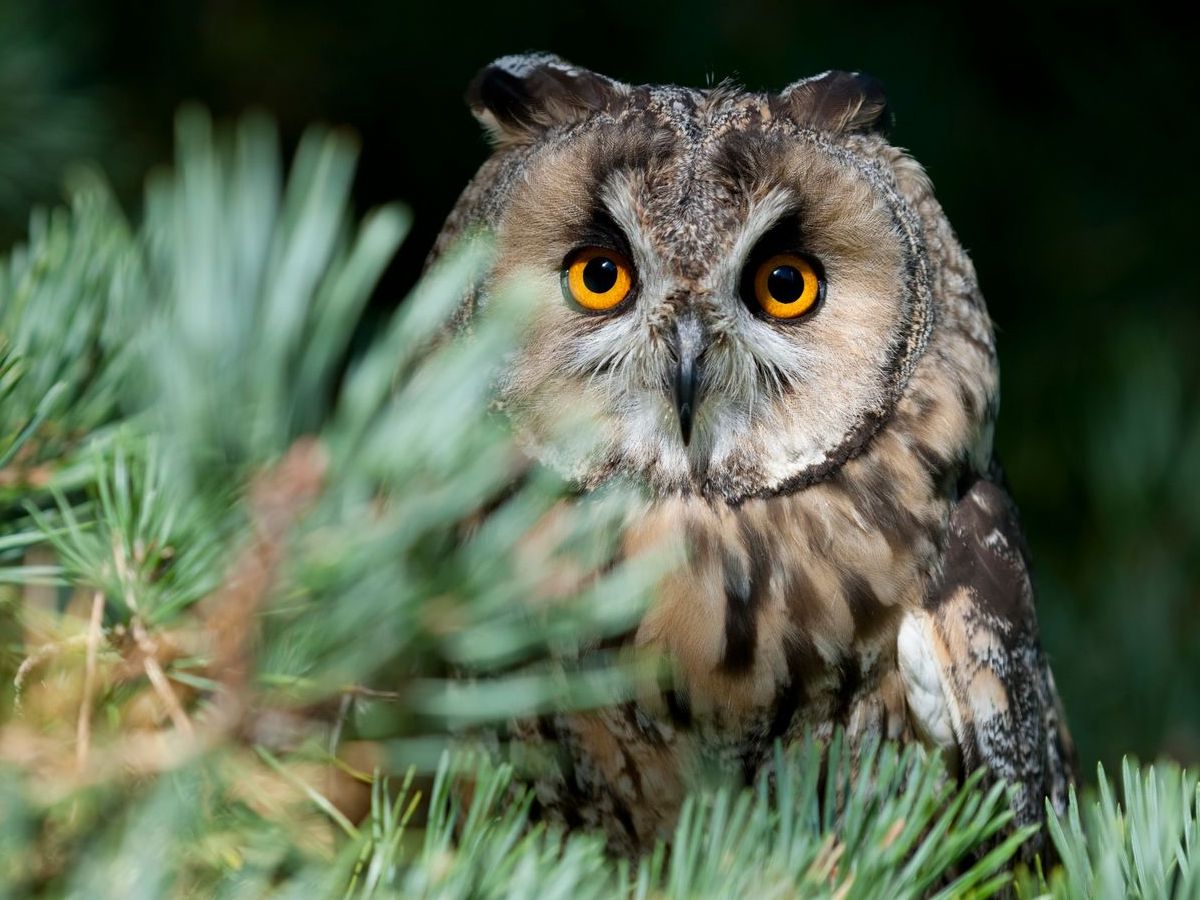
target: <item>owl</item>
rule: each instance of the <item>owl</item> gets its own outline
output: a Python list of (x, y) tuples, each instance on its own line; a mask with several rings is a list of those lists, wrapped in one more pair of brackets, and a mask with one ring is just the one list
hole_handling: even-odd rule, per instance
[[(468, 89), (469, 107), (491, 137), (494, 151), (462, 194), (434, 248), (434, 258), (465, 233), (484, 228), (495, 236), (495, 263), (463, 300), (460, 321), (468, 323), (505, 279), (521, 279), (536, 300), (528, 338), (500, 376), (499, 401), (531, 456), (559, 470), (585, 493), (624, 479), (644, 487), (621, 538), (629, 555), (673, 536), (686, 541), (688, 562), (663, 582), (627, 643), (664, 654), (673, 671), (669, 687), (613, 708), (556, 715), (511, 726), (515, 745), (554, 744), (558, 763), (539, 773), (536, 789), (541, 815), (565, 825), (603, 828), (615, 850), (636, 854), (669, 834), (691, 774), (715, 766), (750, 778), (771, 759), (773, 745), (843, 729), (852, 747), (883, 738), (935, 748), (963, 775), (982, 766), (1011, 785), (1017, 823), (1040, 820), (1046, 797), (1061, 810), (1071, 776), (1071, 744), (1037, 628), (1027, 548), (991, 445), (998, 404), (998, 369), (993, 330), (973, 269), (919, 164), (885, 137), (890, 114), (880, 85), (863, 74), (831, 71), (795, 82), (778, 93), (753, 93), (725, 83), (708, 89), (627, 85), (547, 54), (504, 56), (481, 70)], [(562, 422), (585, 418), (587, 441), (563, 441)]]

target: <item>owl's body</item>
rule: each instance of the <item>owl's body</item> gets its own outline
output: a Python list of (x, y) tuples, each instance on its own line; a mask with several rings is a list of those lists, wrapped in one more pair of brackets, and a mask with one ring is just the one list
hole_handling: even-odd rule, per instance
[[(484, 226), (497, 235), (496, 267), (463, 305), (468, 319), (498, 281), (519, 275), (540, 294), (531, 336), (502, 381), (501, 398), (530, 452), (589, 490), (621, 477), (644, 485), (647, 499), (628, 524), (623, 544), (630, 555), (672, 536), (686, 540), (689, 562), (661, 586), (630, 642), (664, 651), (676, 672), (671, 689), (615, 709), (516, 725), (520, 740), (560, 742), (569, 760), (537, 785), (546, 814), (607, 829), (615, 847), (637, 852), (668, 831), (690, 774), (714, 764), (752, 775), (775, 743), (844, 726), (852, 742), (879, 736), (939, 747), (965, 773), (983, 764), (1015, 785), (1018, 820), (1039, 819), (1045, 796), (1061, 807), (1069, 778), (1069, 743), (1038, 637), (1027, 562), (1016, 516), (991, 455), (998, 380), (992, 328), (971, 267), (918, 164), (883, 138), (884, 101), (873, 81), (831, 72), (774, 94), (623, 85), (549, 56), (507, 57), (484, 70), (471, 88), (471, 106), (496, 138), (497, 150), (465, 192), (439, 240), (438, 250), (468, 229)], [(587, 445), (562, 439), (560, 422), (570, 414), (586, 420)]]

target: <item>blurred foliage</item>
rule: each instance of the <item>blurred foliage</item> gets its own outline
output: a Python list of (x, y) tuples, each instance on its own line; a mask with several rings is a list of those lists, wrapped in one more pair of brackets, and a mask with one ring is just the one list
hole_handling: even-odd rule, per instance
[[(949, 788), (939, 765), (912, 748), (902, 752), (889, 745), (868, 756), (851, 784), (849, 754), (836, 744), (829, 752), (810, 744), (783, 751), (753, 789), (720, 786), (693, 794), (684, 807), (669, 857), (662, 847), (635, 863), (606, 856), (600, 835), (553, 831), (530, 820), (531, 791), (515, 782), (512, 769), (469, 754), (443, 755), (431, 787), (427, 818), (416, 815), (422, 799), (410, 776), (394, 787), (382, 778), (372, 787), (370, 815), (359, 827), (340, 819), (344, 836), (335, 852), (283, 833), (239, 805), (216, 759), (194, 764), (166, 775), (122, 803), (103, 792), (72, 798), (76, 822), (58, 824), (71, 833), (108, 815), (107, 827), (65, 849), (72, 870), (44, 881), (41, 896), (95, 896), (96, 885), (105, 885), (102, 896), (155, 898), (165, 896), (317, 898), (330, 897), (546, 898), (701, 898), (805, 896), (820, 900), (899, 900), (990, 897), (1013, 880), (1003, 867), (1026, 833), (1017, 833), (976, 861), (954, 868), (965, 852), (1002, 827), (1010, 818), (999, 787), (981, 796), (976, 778), (960, 788)], [(9, 782), (0, 781), (0, 812), (13, 827), (0, 843), (0, 889), (17, 887), (36, 865), (40, 848), (28, 825), (44, 816), (61, 817), (63, 810), (41, 810)], [(314, 795), (316, 810), (326, 802)]]
[[(1168, 763), (1142, 769), (1127, 759), (1122, 761), (1120, 785), (1114, 785), (1099, 766), (1095, 787), (1082, 803), (1073, 791), (1066, 815), (1051, 818), (1051, 835), (1063, 864), (1046, 878), (1023, 870), (1016, 880), (1016, 894), (1021, 897), (1048, 896), (1058, 900), (1116, 900), (1123, 898), (1155, 898), (1191, 900), (1200, 896), (1200, 786), (1195, 775)], [(1124, 800), (1116, 799), (1118, 786)]]
[[(216, 134), (206, 113), (189, 108), (178, 119), (178, 165), (150, 180), (142, 223), (131, 229), (105, 184), (91, 177), (74, 186), (72, 208), (34, 216), (29, 239), (0, 264), (3, 414), (0, 420), (0, 619), (5, 637), (0, 763), (13, 844), (0, 864), (12, 890), (72, 895), (97, 879), (157, 896), (187, 884), (193, 868), (238, 871), (242, 852), (259, 844), (279, 867), (287, 855), (331, 848), (326, 816), (350, 833), (369, 805), (375, 766), (430, 768), (455, 729), (548, 708), (609, 703), (657, 671), (630, 653), (620, 660), (579, 650), (633, 625), (651, 586), (675, 557), (665, 551), (612, 564), (619, 522), (633, 493), (615, 488), (565, 506), (562, 482), (521, 462), (504, 421), (488, 412), (495, 367), (516, 342), (526, 319), (519, 293), (500, 293), (469, 339), (441, 345), (445, 323), (466, 283), (488, 258), (484, 244), (468, 246), (425, 279), (367, 351), (343, 373), (340, 366), (363, 307), (407, 229), (407, 213), (388, 205), (357, 221), (348, 204), (356, 151), (347, 136), (315, 128), (305, 136), (286, 175), (271, 122), (255, 114)], [(190, 845), (178, 867), (164, 855), (181, 839)], [(319, 817), (294, 817), (296, 801)], [(142, 830), (160, 842), (148, 856)], [(553, 512), (554, 527), (530, 533)], [(197, 791), (212, 802), (179, 801)]]

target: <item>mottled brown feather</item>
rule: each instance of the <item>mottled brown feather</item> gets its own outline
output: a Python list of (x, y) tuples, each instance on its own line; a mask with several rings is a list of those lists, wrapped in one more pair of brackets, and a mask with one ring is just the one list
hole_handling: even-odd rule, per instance
[[(664, 653), (674, 673), (662, 689), (618, 709), (552, 716), (540, 723), (514, 723), (515, 748), (557, 747), (535, 779), (543, 814), (571, 826), (603, 827), (616, 850), (637, 853), (668, 832), (687, 784), (714, 768), (745, 778), (769, 758), (772, 742), (847, 728), (853, 746), (883, 737), (943, 747), (966, 770), (983, 763), (1018, 786), (1018, 820), (1036, 820), (1044, 794), (1060, 806), (1070, 770), (1058, 700), (1038, 642), (1031, 587), (1011, 504), (999, 488), (978, 476), (993, 470), (991, 436), (998, 405), (998, 372), (993, 330), (972, 268), (918, 163), (882, 136), (888, 109), (878, 84), (858, 74), (826, 73), (773, 94), (621, 84), (550, 56), (507, 58), (486, 69), (470, 92), (472, 107), (498, 140), (496, 151), (465, 190), (434, 247), (435, 258), (459, 236), (484, 227), (497, 236), (497, 263), (463, 300), (461, 324), (484, 311), (495, 284), (517, 278), (538, 300), (527, 341), (500, 380), (500, 401), (530, 455), (564, 472), (584, 491), (629, 477), (645, 486), (647, 501), (630, 515), (622, 545), (631, 556), (668, 539), (687, 543), (688, 563), (664, 581), (628, 644)], [(796, 324), (772, 322), (754, 313), (739, 288), (758, 241), (780, 232), (822, 262), (829, 283), (821, 309)], [(561, 295), (560, 269), (571, 250), (612, 231), (636, 270), (635, 295), (613, 316), (580, 315)], [(705, 342), (697, 414), (690, 443), (682, 441), (671, 392), (679, 350), (675, 326), (683, 316), (699, 324)], [(590, 441), (566, 445), (561, 423), (583, 421)]]

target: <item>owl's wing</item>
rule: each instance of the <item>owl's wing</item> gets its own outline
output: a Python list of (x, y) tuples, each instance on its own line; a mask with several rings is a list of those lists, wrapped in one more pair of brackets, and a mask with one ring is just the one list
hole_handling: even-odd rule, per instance
[(1015, 819), (1022, 824), (1043, 819), (1044, 798), (1049, 797), (1056, 808), (1065, 807), (1073, 753), (1053, 679), (1039, 642), (1027, 553), (1013, 503), (1000, 485), (980, 478), (964, 491), (952, 511), (943, 569), (920, 612), (910, 613), (902, 623), (898, 639), (898, 660), (912, 723), (925, 741), (939, 746), (964, 775), (983, 765), (1013, 786)]

